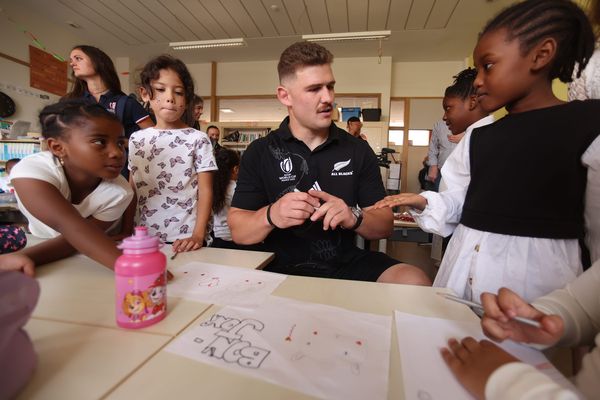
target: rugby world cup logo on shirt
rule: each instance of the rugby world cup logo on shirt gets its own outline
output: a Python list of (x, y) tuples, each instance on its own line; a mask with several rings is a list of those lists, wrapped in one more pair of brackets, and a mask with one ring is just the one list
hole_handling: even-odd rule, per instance
[(341, 171), (350, 165), (352, 159), (348, 159), (348, 160), (336, 162), (333, 167), (331, 174), (331, 176), (346, 176), (353, 175), (353, 171)]
[(293, 165), (292, 161), (290, 157), (286, 157), (286, 158), (282, 160), (279, 164), (282, 171), (283, 171), (284, 175), (279, 177), (279, 178), (281, 182), (285, 182), (292, 181), (296, 179), (296, 174), (292, 175), (291, 173), (293, 169)]
[(285, 174), (289, 174), (292, 170), (293, 167), (291, 158), (289, 157), (286, 158), (280, 162), (280, 167)]

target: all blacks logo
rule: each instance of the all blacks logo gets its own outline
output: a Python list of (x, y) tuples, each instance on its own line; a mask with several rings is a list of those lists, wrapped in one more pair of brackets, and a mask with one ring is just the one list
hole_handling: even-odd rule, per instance
[(284, 175), (279, 177), (280, 181), (283, 182), (287, 182), (292, 181), (296, 179), (296, 174), (292, 175), (291, 173), (293, 169), (293, 165), (292, 161), (290, 157), (288, 157), (281, 161), (280, 162), (280, 167), (284, 174)]

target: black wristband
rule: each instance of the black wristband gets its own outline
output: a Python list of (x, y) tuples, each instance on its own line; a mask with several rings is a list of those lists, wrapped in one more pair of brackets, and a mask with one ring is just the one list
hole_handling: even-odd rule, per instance
[(270, 225), (275, 228), (278, 228), (273, 222), (270, 215), (271, 208), (273, 204), (272, 202), (267, 208), (266, 215), (267, 220)]

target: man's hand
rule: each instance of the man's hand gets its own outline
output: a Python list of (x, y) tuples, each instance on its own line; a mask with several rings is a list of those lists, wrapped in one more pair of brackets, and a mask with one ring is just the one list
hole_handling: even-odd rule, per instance
[(485, 386), (489, 378), (494, 371), (503, 365), (511, 362), (520, 361), (491, 342), (486, 340), (478, 341), (471, 337), (468, 337), (459, 342), (455, 339), (448, 340), (448, 348), (443, 348), (441, 352), (443, 359), (456, 377), (465, 388), (478, 399), (484, 399)]
[(338, 226), (347, 229), (352, 228), (356, 222), (356, 218), (351, 211), (349, 206), (343, 200), (323, 191), (317, 191), (312, 189), (308, 191), (310, 195), (321, 200), (322, 203), (318, 209), (314, 212), (310, 218), (313, 222), (323, 218), (323, 229), (326, 230), (330, 229), (335, 230)]
[(448, 140), (452, 143), (458, 144), (464, 136), (466, 134), (464, 133), (465, 132), (454, 135), (455, 134), (448, 135)]
[(23, 254), (17, 253), (10, 253), (8, 254), (0, 255), (0, 270), (15, 271), (21, 271), (25, 274), (31, 277), (34, 277), (35, 264), (32, 259), (27, 256)]
[(320, 206), (319, 199), (307, 193), (301, 192), (291, 192), (286, 194), (272, 204), (270, 211), (270, 216), (271, 220), (276, 227), (282, 229), (302, 225)]
[(428, 170), (427, 180), (428, 180), (431, 182), (435, 182), (439, 173), (439, 169), (437, 165), (431, 165)]
[(427, 205), (427, 199), (420, 195), (412, 193), (400, 193), (402, 194), (387, 196), (383, 199), (377, 202), (372, 208), (377, 209), (386, 207), (405, 206), (409, 206), (416, 209), (423, 211)]
[[(500, 341), (507, 339), (524, 343), (535, 343), (549, 345), (555, 344), (562, 336), (564, 325), (562, 318), (556, 315), (546, 315), (530, 305), (515, 293), (506, 288), (501, 288), (497, 296), (490, 293), (483, 293), (481, 299), (484, 310), (484, 315), (482, 321), (482, 327), (485, 334), (493, 340)], [(543, 327), (538, 328), (523, 324), (513, 319), (516, 315), (539, 321)]]

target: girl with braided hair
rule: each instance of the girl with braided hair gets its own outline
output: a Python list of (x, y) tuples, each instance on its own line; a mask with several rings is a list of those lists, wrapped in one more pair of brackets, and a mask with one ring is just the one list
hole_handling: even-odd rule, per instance
[(115, 244), (104, 232), (119, 220), (134, 195), (128, 183), (120, 174), (125, 161), (125, 142), (124, 129), (116, 116), (97, 104), (89, 104), (81, 100), (67, 100), (43, 108), (39, 116), (42, 133), (49, 150), (27, 156), (11, 170), (11, 181), (15, 189), (19, 208), (29, 221), (29, 228), (34, 236), (49, 239), (39, 244), (20, 251), (0, 256), (0, 269), (21, 271), (33, 276), (35, 266), (67, 257), (77, 252), (82, 253), (111, 269), (120, 253)]
[[(474, 60), (477, 71), (474, 86), (479, 107), (488, 113), (505, 107), (509, 114), (494, 123), (476, 128), (462, 140), (445, 165), (442, 174), (448, 190), (435, 196), (426, 192), (421, 195), (402, 195), (384, 200), (379, 206), (407, 205), (413, 207), (413, 215), (423, 229), (446, 236), (453, 233), (433, 286), (452, 288), (461, 297), (478, 300), (483, 292), (497, 292), (500, 287), (507, 287), (529, 301), (562, 287), (582, 272), (581, 252), (578, 240), (591, 231), (597, 231), (600, 220), (598, 209), (589, 206), (600, 202), (596, 191), (590, 191), (600, 180), (600, 122), (597, 117), (600, 112), (600, 100), (564, 102), (554, 96), (551, 83), (556, 77), (565, 82), (570, 81), (576, 64), (584, 68), (594, 49), (594, 34), (584, 12), (571, 0), (527, 0), (505, 9), (485, 27), (474, 50)], [(593, 263), (600, 255), (600, 243), (590, 241), (587, 236)]]

